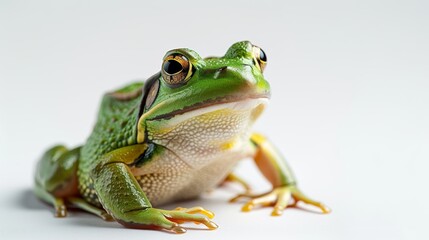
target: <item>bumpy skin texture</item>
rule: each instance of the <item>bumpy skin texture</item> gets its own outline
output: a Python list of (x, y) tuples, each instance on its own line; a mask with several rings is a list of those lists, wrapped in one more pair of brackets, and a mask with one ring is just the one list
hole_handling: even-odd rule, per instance
[[(101, 207), (94, 189), (93, 182), (90, 176), (90, 171), (96, 167), (103, 155), (112, 151), (126, 146), (130, 146), (136, 144), (136, 124), (140, 101), (141, 91), (144, 83), (134, 83), (128, 86), (109, 94), (107, 94), (103, 97), (96, 123), (92, 133), (86, 143), (82, 148), (79, 163), (78, 177), (79, 181), (79, 190), (82, 195), (88, 202)], [(136, 91), (138, 94), (131, 94), (131, 98), (126, 99), (122, 99), (114, 94), (123, 93), (135, 93)]]
[(233, 44), (223, 57), (203, 59), (191, 49), (175, 49), (166, 53), (160, 74), (156, 74), (145, 82), (134, 83), (107, 94), (103, 97), (95, 127), (87, 141), (81, 148), (69, 150), (62, 146), (56, 146), (47, 151), (39, 162), (36, 172), (35, 191), (37, 196), (55, 206), (57, 216), (62, 217), (66, 215), (66, 206), (70, 204), (95, 214), (106, 220), (115, 220), (127, 227), (161, 229), (181, 233), (187, 231), (178, 224), (185, 222), (201, 223), (210, 229), (218, 227), (210, 220), (214, 214), (200, 207), (187, 209), (163, 210), (154, 207), (178, 200), (193, 198), (217, 186), (225, 180), (237, 181), (249, 188), (242, 180), (231, 174), (235, 164), (243, 158), (252, 157), (263, 174), (274, 186), (267, 194), (255, 195), (248, 193), (238, 195), (233, 201), (243, 198), (252, 198), (243, 206), (243, 211), (248, 211), (258, 205), (275, 207), (271, 215), (280, 215), (293, 198), (295, 204), (300, 201), (319, 207), (324, 212), (330, 211), (324, 205), (307, 197), (297, 188), (295, 178), (281, 155), (264, 136), (250, 132), (252, 125), (263, 111), (270, 95), (269, 85), (262, 74), (267, 61), (265, 53), (259, 48), (246, 41)]

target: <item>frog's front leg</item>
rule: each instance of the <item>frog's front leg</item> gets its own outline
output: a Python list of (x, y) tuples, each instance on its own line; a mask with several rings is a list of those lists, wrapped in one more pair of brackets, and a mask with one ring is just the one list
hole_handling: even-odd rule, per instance
[(187, 231), (178, 223), (189, 222), (206, 225), (209, 229), (213, 229), (217, 228), (216, 224), (208, 219), (213, 217), (213, 213), (202, 208), (192, 208), (188, 209), (180, 208), (173, 210), (165, 210), (153, 208), (148, 199), (128, 167), (133, 161), (143, 154), (147, 147), (143, 144), (139, 144), (115, 150), (105, 155), (100, 163), (93, 169), (91, 174), (98, 197), (103, 206), (118, 222), (127, 227), (133, 228), (170, 230), (176, 233), (183, 233)]
[(273, 216), (278, 216), (282, 214), (284, 209), (288, 206), (289, 202), (293, 199), (295, 204), (300, 201), (317, 207), (324, 213), (329, 213), (330, 209), (322, 203), (313, 200), (303, 194), (297, 186), (296, 182), (291, 170), (281, 155), (265, 137), (259, 134), (252, 134), (251, 139), (251, 143), (255, 146), (255, 150), (254, 160), (256, 164), (265, 177), (271, 182), (273, 189), (269, 192), (264, 194), (256, 195), (245, 193), (246, 194), (241, 194), (231, 200), (232, 202), (244, 197), (252, 198), (242, 208), (243, 211), (251, 211), (256, 205), (269, 206), (274, 206), (272, 213)]

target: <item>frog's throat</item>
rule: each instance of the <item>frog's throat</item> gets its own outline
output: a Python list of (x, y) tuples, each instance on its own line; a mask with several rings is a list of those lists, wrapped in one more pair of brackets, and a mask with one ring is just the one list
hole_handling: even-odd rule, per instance
[(169, 119), (174, 118), (174, 124), (184, 121), (191, 118), (222, 109), (240, 110), (255, 109), (253, 116), (256, 119), (262, 112), (267, 104), (269, 99), (269, 95), (256, 95), (244, 98), (236, 99), (227, 99), (216, 101), (212, 101), (198, 104), (179, 110), (174, 111), (170, 113), (166, 114), (159, 115), (153, 118), (148, 119), (148, 117), (154, 111), (158, 108), (168, 103), (167, 101), (160, 103), (154, 108), (153, 108), (141, 116), (138, 122), (137, 131), (137, 142), (140, 143), (144, 142), (145, 138), (145, 130), (143, 125), (143, 121), (154, 121), (164, 119)]

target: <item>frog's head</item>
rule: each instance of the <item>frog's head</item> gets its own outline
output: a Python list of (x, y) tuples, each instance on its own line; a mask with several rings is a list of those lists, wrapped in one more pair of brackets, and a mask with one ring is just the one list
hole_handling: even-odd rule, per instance
[(168, 51), (164, 57), (160, 73), (153, 76), (145, 83), (138, 124), (138, 142), (143, 142), (147, 136), (147, 122), (160, 121), (166, 122), (167, 120), (176, 124), (187, 119), (224, 108), (229, 108), (238, 110), (247, 108), (252, 109), (252, 117), (256, 119), (263, 110), (270, 95), (270, 87), (263, 75), (267, 60), (266, 55), (263, 50), (247, 41), (242, 41), (234, 44), (229, 48), (224, 56), (218, 57), (201, 58), (195, 51), (185, 48)]

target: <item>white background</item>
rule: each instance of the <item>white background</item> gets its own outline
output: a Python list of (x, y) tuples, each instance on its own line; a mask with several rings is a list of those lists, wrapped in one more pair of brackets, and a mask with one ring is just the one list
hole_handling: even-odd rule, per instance
[[(0, 5), (0, 176), (0, 234), (3, 239), (115, 239), (268, 239), (428, 239), (429, 198), (427, 189), (429, 165), (429, 67), (429, 5), (427, 1), (219, 1), (116, 1), (23, 1), (1, 0)], [(202, 56), (222, 55), (233, 42), (247, 39), (262, 47), (269, 57), (265, 75), (272, 85), (272, 103), (255, 127), (269, 136), (285, 154), (294, 170), (303, 191), (329, 205), (334, 211), (328, 216), (295, 209), (287, 210), (282, 217), (269, 217), (270, 209), (256, 210), (250, 213), (240, 213), (241, 204), (228, 204), (227, 200), (241, 189), (231, 184), (192, 202), (180, 203), (181, 206), (201, 205), (212, 210), (217, 214), (214, 220), (221, 227), (215, 231), (197, 230), (191, 224), (187, 234), (178, 236), (161, 232), (126, 229), (115, 223), (106, 223), (88, 214), (75, 212), (65, 219), (52, 218), (52, 209), (37, 201), (31, 193), (34, 166), (37, 159), (47, 147), (59, 142), (74, 146), (83, 143), (91, 130), (102, 94), (135, 79), (143, 79), (158, 71), (165, 52), (172, 48), (187, 47), (194, 49)], [(269, 186), (249, 161), (239, 167), (239, 173), (253, 184), (258, 191), (267, 190)], [(166, 206), (171, 209), (179, 204)]]

